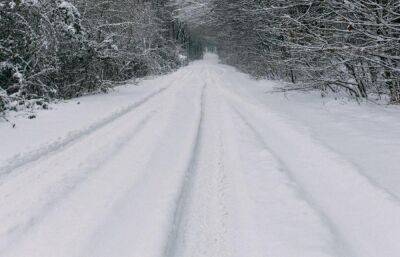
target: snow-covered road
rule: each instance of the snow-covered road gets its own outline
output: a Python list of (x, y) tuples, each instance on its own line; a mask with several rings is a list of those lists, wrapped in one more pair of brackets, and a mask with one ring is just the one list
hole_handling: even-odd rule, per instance
[[(288, 119), (291, 110), (280, 111), (261, 102), (255, 91), (246, 90), (245, 79), (227, 66), (218, 64), (216, 56), (208, 54), (206, 59), (195, 63), (159, 80), (157, 86), (147, 87), (146, 91), (127, 104), (94, 121), (59, 138), (37, 143), (41, 147), (26, 146), (30, 150), (19, 155), (1, 158), (0, 171), (0, 257), (252, 257), (400, 257), (400, 186), (386, 181), (399, 179), (400, 165), (397, 152), (389, 149), (400, 149), (400, 137), (385, 145), (379, 145), (369, 151), (384, 151), (390, 164), (397, 165), (392, 173), (378, 165), (374, 172), (386, 174), (382, 178), (357, 163), (357, 154), (348, 157), (334, 143), (328, 144), (321, 133), (318, 137), (309, 129), (299, 125), (301, 118)], [(400, 119), (389, 123), (396, 128), (400, 123)], [(1, 151), (5, 153), (7, 146), (3, 144)]]

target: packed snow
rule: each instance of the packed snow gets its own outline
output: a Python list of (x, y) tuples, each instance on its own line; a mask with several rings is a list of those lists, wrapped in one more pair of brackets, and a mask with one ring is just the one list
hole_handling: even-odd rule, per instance
[(279, 82), (253, 80), (229, 66), (219, 64), (217, 55), (207, 54), (203, 60), (195, 62), (171, 74), (144, 80), (138, 85), (127, 85), (119, 87), (109, 94), (98, 94), (51, 105), (49, 110), (38, 111), (34, 120), (9, 113), (9, 122), (0, 122), (0, 257), (194, 257), (199, 256), (242, 257), (398, 257), (400, 253), (400, 109), (396, 107), (317, 97), (317, 93), (275, 92)]

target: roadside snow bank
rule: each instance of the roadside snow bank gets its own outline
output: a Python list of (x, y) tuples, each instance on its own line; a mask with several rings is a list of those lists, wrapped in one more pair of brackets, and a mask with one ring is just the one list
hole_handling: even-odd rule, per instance
[(242, 73), (238, 73), (234, 68), (227, 66), (218, 66), (222, 72), (230, 74), (229, 89), (234, 91), (251, 101), (255, 101), (278, 113), (294, 126), (316, 139), (335, 152), (343, 156), (373, 182), (384, 189), (393, 196), (400, 200), (400, 175), (399, 171), (400, 163), (400, 106), (389, 106), (370, 103), (359, 103), (343, 98), (338, 100), (333, 97), (327, 97), (321, 98), (319, 92), (302, 92), (294, 91), (283, 93), (278, 93), (274, 90), (280, 83), (265, 80), (255, 81), (249, 80), (248, 76)]
[[(105, 94), (92, 95), (74, 99), (61, 103), (51, 105), (50, 110), (38, 110), (35, 114), (36, 118), (32, 119), (28, 119), (21, 113), (10, 113), (9, 117), (10, 123), (0, 119), (0, 170), (4, 169), (3, 168), (33, 157), (41, 152), (50, 150), (58, 145), (66, 143), (80, 134), (88, 131), (114, 117), (123, 114), (124, 110), (157, 92), (161, 89), (169, 86), (185, 69), (182, 69), (175, 73), (151, 79), (144, 80), (137, 85), (129, 84), (115, 88), (112, 92)], [(12, 124), (15, 124), (14, 129)]]

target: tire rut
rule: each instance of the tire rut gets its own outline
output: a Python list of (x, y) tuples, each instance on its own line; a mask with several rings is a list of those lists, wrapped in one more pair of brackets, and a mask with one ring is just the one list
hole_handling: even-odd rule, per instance
[(321, 208), (317, 205), (303, 188), (303, 187), (295, 178), (290, 170), (280, 157), (271, 149), (261, 134), (245, 117), (236, 107), (231, 104), (228, 104), (229, 107), (248, 129), (258, 140), (263, 146), (274, 158), (277, 162), (280, 167), (281, 167), (280, 171), (284, 173), (289, 180), (294, 186), (292, 187), (297, 193), (300, 199), (302, 199), (317, 215), (321, 220), (324, 225), (326, 225), (332, 236), (335, 244), (335, 248), (338, 252), (338, 256), (356, 256), (351, 248), (349, 243), (345, 241), (340, 233), (336, 228), (334, 224)]
[[(112, 156), (123, 150), (125, 146), (129, 144), (134, 138), (135, 135), (145, 128), (149, 121), (155, 118), (156, 111), (152, 111), (142, 119), (138, 123), (132, 131), (128, 134), (116, 139), (104, 155), (105, 158), (102, 158), (99, 162), (96, 158), (92, 163), (87, 165), (91, 168), (89, 170), (85, 170), (84, 175), (80, 174), (76, 177), (69, 178), (67, 183), (65, 182), (61, 182), (59, 183), (68, 185), (64, 189), (59, 192), (49, 201), (44, 204), (40, 209), (36, 210), (36, 214), (30, 217), (28, 220), (9, 229), (3, 236), (12, 240), (7, 240), (7, 245), (13, 245), (23, 238), (25, 234), (43, 221), (48, 213), (55, 208), (74, 191), (81, 185), (100, 170), (102, 166), (106, 165)], [(0, 249), (0, 256), (5, 251), (7, 251), (7, 247)]]
[(197, 133), (191, 157), (192, 157), (188, 164), (183, 182), (179, 191), (178, 197), (176, 201), (176, 207), (174, 211), (173, 216), (166, 243), (164, 249), (163, 257), (174, 257), (176, 254), (177, 241), (182, 221), (184, 215), (185, 207), (190, 198), (191, 190), (196, 174), (195, 173), (198, 152), (199, 150), (199, 144), (202, 137), (202, 128), (204, 116), (205, 92), (207, 85), (205, 84), (202, 89), (201, 95), (200, 108), (200, 117), (197, 129)]
[(58, 152), (90, 135), (130, 113), (139, 107), (144, 105), (172, 87), (176, 81), (185, 79), (192, 72), (187, 72), (187, 73), (167, 84), (167, 86), (160, 89), (124, 108), (97, 122), (85, 129), (76, 132), (72, 132), (65, 138), (60, 141), (58, 141), (46, 146), (32, 151), (21, 156), (12, 157), (4, 162), (8, 164), (0, 166), (0, 186), (4, 183), (4, 179), (14, 172), (17, 169), (49, 156)]
[[(387, 194), (396, 204), (400, 206), (400, 197), (386, 188), (381, 185), (377, 182), (371, 177), (366, 174), (356, 165), (355, 165), (344, 156), (340, 157), (346, 162), (352, 165), (356, 169), (354, 169), (357, 173), (357, 174), (367, 180), (369, 184), (385, 194)], [(258, 106), (250, 102), (236, 93), (231, 90), (225, 88), (227, 83), (225, 83), (225, 87), (219, 89), (222, 91), (226, 98), (230, 99), (230, 101), (238, 103), (239, 101), (245, 103), (250, 106), (254, 107), (258, 107)], [(331, 152), (335, 154), (340, 155), (340, 154), (330, 147), (324, 145), (324, 148)], [(316, 139), (313, 139), (319, 143), (320, 143), (320, 141)]]

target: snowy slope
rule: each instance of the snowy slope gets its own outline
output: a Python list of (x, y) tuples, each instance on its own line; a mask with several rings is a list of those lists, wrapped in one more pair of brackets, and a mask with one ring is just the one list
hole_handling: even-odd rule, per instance
[(370, 105), (342, 104), (310, 94), (292, 93), (288, 95), (270, 94), (274, 83), (266, 81), (254, 81), (230, 67), (219, 64), (216, 56), (208, 54), (206, 58), (167, 76), (145, 81), (138, 87), (122, 87), (109, 95), (90, 96), (54, 106), (53, 110), (40, 112), (35, 120), (14, 119), (18, 127), (13, 129), (6, 123), (0, 124), (0, 256), (9, 257), (145, 257), (149, 256), (186, 257), (206, 256), (271, 257), (357, 257), (400, 257), (400, 172), (400, 119), (398, 108)]

